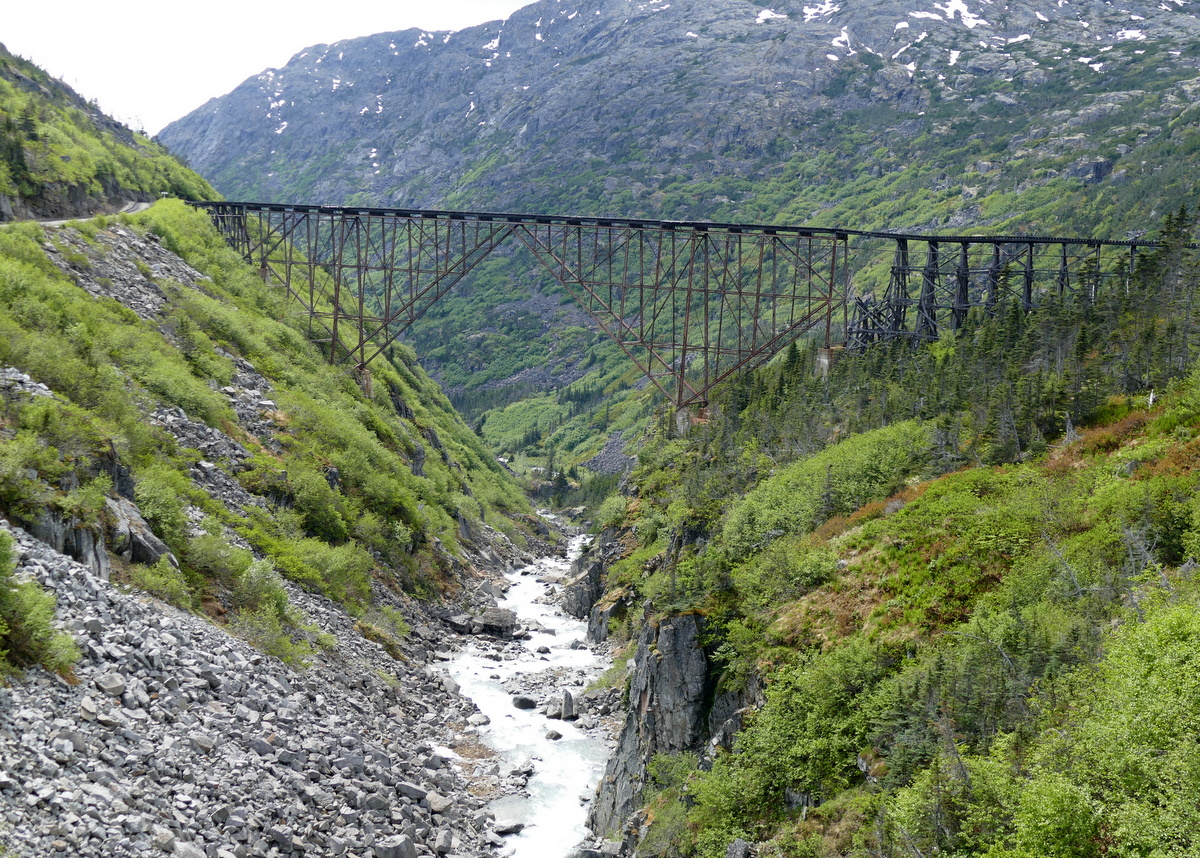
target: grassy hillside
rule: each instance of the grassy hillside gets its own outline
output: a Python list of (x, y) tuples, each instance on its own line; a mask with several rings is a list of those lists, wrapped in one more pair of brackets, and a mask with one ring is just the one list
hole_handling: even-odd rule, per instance
[[(827, 378), (815, 378), (802, 351), (742, 382), (689, 438), (647, 444), (633, 479), (636, 503), (605, 505), (607, 523), (624, 523), (637, 547), (610, 571), (608, 586), (634, 605), (650, 598), (659, 612), (696, 612), (705, 618), (708, 658), (719, 690), (766, 687), (731, 749), (703, 762), (691, 753), (654, 759), (647, 793), (649, 829), (639, 854), (721, 856), (736, 837), (760, 844), (758, 854), (786, 856), (883, 856), (1186, 855), (1196, 850), (1195, 785), (1182, 773), (1194, 765), (1198, 586), (1193, 569), (1200, 556), (1197, 449), (1200, 426), (1200, 374), (1195, 369), (1197, 254), (1180, 246), (1194, 234), (1192, 217), (1182, 211), (1165, 222), (1166, 249), (1144, 262), (1124, 295), (1032, 313), (1004, 311), (919, 350), (883, 347), (841, 360)], [(654, 618), (629, 615), (617, 633)]]
[(62, 218), (115, 210), (129, 202), (154, 200), (163, 194), (188, 199), (214, 199), (214, 192), (208, 183), (167, 153), (163, 147), (106, 116), (62, 83), (27, 61), (11, 54), (0, 44), (0, 221), (23, 217)]
[[(373, 365), (373, 393), (365, 393), (351, 376), (328, 365), (306, 335), (305, 322), (225, 245), (204, 214), (176, 201), (161, 201), (144, 214), (81, 222), (56, 230), (25, 222), (0, 229), (0, 366), (26, 373), (53, 396), (8, 394), (0, 405), (0, 514), (29, 528), (53, 519), (70, 532), (112, 533), (114, 502), (132, 501), (171, 553), (148, 566), (118, 562), (115, 574), (176, 604), (244, 625), (247, 632), (294, 656), (284, 628), (302, 629), (304, 620), (289, 610), (279, 576), (326, 595), (364, 617), (374, 610), (373, 586), (428, 598), (459, 587), (464, 562), (493, 543), (492, 528), (522, 543), (529, 507), (522, 494), (404, 347)], [(129, 294), (161, 296), (158, 311), (131, 310)], [(203, 275), (194, 281), (163, 252), (176, 253)], [(156, 255), (129, 262), (128, 247), (157, 247)], [(125, 303), (80, 287), (125, 296)]]

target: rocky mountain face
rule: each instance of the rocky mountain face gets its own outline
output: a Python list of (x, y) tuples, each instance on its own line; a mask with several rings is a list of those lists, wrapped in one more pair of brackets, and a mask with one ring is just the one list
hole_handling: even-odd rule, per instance
[[(936, 156), (942, 117), (1002, 118), (1004, 158), (1065, 156), (1064, 171), (1085, 182), (1103, 181), (1130, 152), (1163, 132), (1200, 86), (1194, 48), (1200, 35), (1194, 2), (1074, 3), (850, 0), (812, 5), (786, 0), (767, 8), (745, 2), (636, 2), (632, 0), (541, 0), (500, 21), (451, 33), (410, 30), (307, 48), (281, 69), (268, 70), (164, 129), (161, 138), (232, 199), (641, 215), (703, 219), (774, 218), (786, 200), (756, 201), (775, 180), (847, 142), (838, 118), (852, 117), (857, 138), (840, 170), (812, 178), (856, 177), (894, 170), (886, 152), (922, 136), (926, 155)], [(976, 163), (984, 178), (1002, 165)], [(690, 185), (694, 194), (671, 193)]]

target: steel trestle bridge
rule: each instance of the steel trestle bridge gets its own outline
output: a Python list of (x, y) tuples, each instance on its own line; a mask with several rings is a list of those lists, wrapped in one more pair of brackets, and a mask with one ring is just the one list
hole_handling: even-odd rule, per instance
[[(1094, 301), (1108, 282), (1128, 283), (1139, 250), (1158, 246), (1154, 242), (1020, 236), (939, 236), (807, 227), (233, 202), (200, 202), (232, 247), (301, 304), (331, 360), (365, 374), (367, 365), (495, 250), (505, 245), (523, 247), (678, 409), (706, 404), (713, 387), (731, 376), (759, 366), (806, 334), (828, 351), (896, 338), (930, 340), (963, 326), (973, 308), (989, 313), (1015, 302), (1027, 311), (1049, 300)], [(853, 240), (856, 255), (869, 246), (892, 257), (883, 296), (855, 296), (849, 267)]]

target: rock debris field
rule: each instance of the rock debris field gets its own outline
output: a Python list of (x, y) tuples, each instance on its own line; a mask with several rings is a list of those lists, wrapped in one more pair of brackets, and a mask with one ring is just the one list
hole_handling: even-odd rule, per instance
[[(244, 858), (248, 856), (361, 856), (365, 858), (414, 858), (419, 855), (490, 856), (503, 852), (505, 826), (485, 806), (490, 797), (520, 792), (529, 771), (504, 771), (476, 733), (482, 716), (439, 666), (463, 640), (431, 616), (415, 620), (402, 662), (353, 632), (351, 619), (321, 598), (295, 591), (289, 595), (339, 643), (308, 671), (296, 671), (205, 621), (134, 592), (129, 594), (1, 519), (15, 539), (19, 575), (34, 578), (57, 595), (59, 619), (84, 650), (71, 681), (35, 669), (0, 691), (0, 844), (16, 856), (183, 856), (187, 858)], [(560, 693), (544, 678), (523, 692), (539, 700)], [(614, 701), (603, 695), (577, 701), (581, 709), (611, 710)], [(609, 718), (595, 718), (595, 729), (608, 730)]]

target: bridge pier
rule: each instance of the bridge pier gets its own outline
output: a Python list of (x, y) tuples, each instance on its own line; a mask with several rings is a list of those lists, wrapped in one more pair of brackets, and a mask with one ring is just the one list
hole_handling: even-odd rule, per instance
[(692, 427), (708, 423), (709, 413), (707, 405), (701, 405), (693, 412), (692, 407), (684, 406), (677, 409), (674, 414), (674, 437), (684, 437), (689, 433)]

